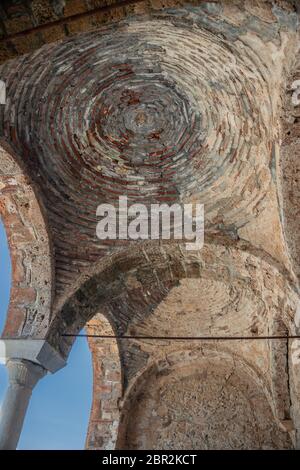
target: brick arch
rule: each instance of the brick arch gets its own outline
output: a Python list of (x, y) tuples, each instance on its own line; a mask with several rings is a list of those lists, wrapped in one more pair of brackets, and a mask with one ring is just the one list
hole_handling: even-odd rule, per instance
[(5, 338), (24, 337), (28, 336), (43, 338), (48, 329), (51, 317), (52, 292), (53, 280), (53, 266), (51, 245), (44, 213), (39, 200), (28, 176), (19, 162), (18, 157), (11, 148), (4, 140), (0, 138), (0, 192), (1, 196), (0, 209), (0, 215), (6, 229), (12, 266), (12, 272), (10, 300), (3, 336)]
[(280, 312), (281, 317), (291, 332), (294, 327), (294, 319), (298, 297), (294, 287), (276, 267), (265, 260), (249, 252), (219, 243), (206, 243), (203, 249), (198, 252), (185, 250), (184, 245), (175, 243), (163, 245), (150, 242), (116, 253), (95, 265), (90, 272), (81, 278), (81, 283), (74, 287), (74, 291), (56, 313), (55, 318), (48, 332), (47, 339), (52, 346), (58, 350), (63, 357), (67, 357), (74, 341), (74, 337), (65, 337), (64, 334), (77, 334), (98, 311), (105, 313), (119, 335), (124, 335), (135, 319), (147, 317), (162, 301), (181, 279), (196, 278), (219, 280), (230, 285), (234, 280), (238, 288), (263, 301), (270, 309)]

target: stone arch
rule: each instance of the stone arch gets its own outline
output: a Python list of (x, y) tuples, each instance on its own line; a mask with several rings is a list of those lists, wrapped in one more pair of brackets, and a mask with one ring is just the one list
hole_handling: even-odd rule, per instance
[[(278, 423), (272, 409), (272, 394), (266, 379), (246, 361), (225, 348), (205, 343), (201, 348), (192, 350), (179, 350), (158, 360), (143, 370), (129, 389), (123, 401), (123, 407), (117, 447), (128, 449), (170, 449), (179, 448), (183, 449), (278, 448), (287, 448), (292, 447), (291, 437), (282, 429), (278, 429)], [(176, 410), (180, 407), (180, 420), (176, 414)], [(231, 393), (236, 393), (235, 400), (230, 399)], [(217, 414), (221, 406), (222, 420)], [(159, 403), (155, 403), (155, 395), (159, 396)], [(251, 400), (255, 401), (256, 407), (251, 405)], [(221, 383), (220, 391), (214, 394), (218, 388)], [(239, 413), (239, 404), (243, 412)], [(236, 432), (236, 427), (240, 427), (240, 431)], [(176, 403), (178, 396), (181, 401)], [(200, 435), (206, 434), (205, 439)], [(177, 447), (183, 443), (183, 447)]]
[(0, 144), (0, 191), (1, 195), (0, 212), (7, 234), (12, 266), (12, 283), (8, 313), (3, 334), (3, 338), (28, 337), (43, 338), (48, 330), (51, 318), (53, 275), (53, 261), (50, 238), (44, 211), (40, 201), (30, 180), (14, 151), (2, 138)]

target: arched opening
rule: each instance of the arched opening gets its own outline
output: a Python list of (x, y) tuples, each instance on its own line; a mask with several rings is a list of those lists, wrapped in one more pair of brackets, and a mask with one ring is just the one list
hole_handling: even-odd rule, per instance
[(0, 306), (0, 332), (2, 333), (4, 326), (9, 302), (11, 283), (11, 262), (10, 258), (8, 242), (6, 233), (4, 225), (0, 217), (0, 277), (1, 281), (0, 286), (0, 297), (1, 301)]
[[(1, 278), (0, 287), (0, 332), (2, 333), (3, 328), (5, 323), (9, 302), (11, 282), (11, 266), (8, 243), (5, 228), (0, 217), (0, 280)], [(2, 364), (0, 364), (0, 404), (4, 395), (8, 382), (6, 367)]]
[[(7, 143), (1, 140), (0, 145), (1, 168), (0, 173), (0, 212), (2, 220), (0, 224), (0, 299), (0, 327), (3, 331), (2, 338), (26, 337), (39, 339), (45, 337), (51, 318), (51, 310), (53, 290), (53, 262), (50, 238), (44, 210), (30, 179), (20, 163), (18, 157)], [(80, 449), (84, 448), (92, 395), (92, 367), (90, 353), (86, 340), (77, 340), (71, 352), (67, 366), (55, 374), (48, 374), (37, 386), (25, 420), (22, 434), (18, 445), (18, 449)], [(0, 365), (0, 399), (1, 403), (7, 386), (7, 375), (5, 366)]]
[(53, 374), (49, 374), (39, 382), (34, 391), (34, 396), (27, 413), (18, 447), (19, 451), (27, 449), (34, 450), (77, 450), (84, 449), (92, 400), (92, 359), (86, 338), (77, 338), (69, 355), (67, 366)]
[[(34, 397), (28, 411), (19, 443), (18, 449), (84, 449), (86, 434), (92, 400), (92, 364), (90, 352), (86, 339), (78, 338), (73, 347), (68, 360), (68, 366), (62, 369), (55, 374), (49, 374), (38, 384), (34, 392)], [(11, 276), (11, 266), (8, 242), (4, 226), (0, 220), (0, 318), (0, 330), (2, 331), (5, 323), (10, 294)], [(1, 404), (8, 383), (6, 366), (0, 363), (0, 402)]]

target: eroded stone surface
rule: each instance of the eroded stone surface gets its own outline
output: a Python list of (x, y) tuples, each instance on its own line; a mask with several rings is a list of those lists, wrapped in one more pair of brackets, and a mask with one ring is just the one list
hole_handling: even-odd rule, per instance
[(4, 337), (22, 337), (27, 336), (44, 337), (50, 324), (52, 310), (53, 264), (52, 254), (45, 216), (29, 177), (24, 171), (9, 146), (4, 142), (0, 141), (0, 158), (1, 162), (0, 173), (0, 213), (7, 231), (12, 267), (12, 282), (7, 322), (3, 333)]
[[(86, 441), (86, 449), (114, 449), (116, 445), (119, 425), (120, 413), (119, 405), (122, 395), (122, 372), (117, 341), (115, 339), (89, 338), (89, 344), (93, 360), (93, 404), (90, 417)], [(102, 314), (96, 314), (86, 329), (88, 335), (114, 335), (114, 331), (109, 322)]]
[(271, 408), (262, 389), (258, 388), (252, 377), (247, 374), (246, 368), (234, 361), (230, 363), (226, 355), (219, 352), (219, 357), (202, 357), (196, 365), (168, 369), (149, 377), (141, 392), (132, 404), (131, 411), (127, 418), (127, 428), (125, 432), (125, 448), (134, 449), (263, 449), (289, 448), (292, 444), (286, 432), (279, 431), (273, 417)]
[(298, 103), (299, 89), (296, 82), (300, 79), (300, 69), (299, 50), (295, 62), (289, 75), (287, 81), (286, 93), (283, 98), (282, 142), (281, 151), (282, 188), (283, 202), (283, 206), (284, 228), (290, 252), (293, 262), (295, 270), (299, 279), (300, 271), (300, 263), (299, 265), (300, 255), (299, 249), (300, 243), (300, 216), (299, 212), (300, 190), (299, 177), (300, 171), (300, 103)]

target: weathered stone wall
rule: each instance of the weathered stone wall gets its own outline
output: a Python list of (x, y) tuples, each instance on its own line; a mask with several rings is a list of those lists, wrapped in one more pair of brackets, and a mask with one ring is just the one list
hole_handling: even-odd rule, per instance
[[(144, 14), (154, 10), (155, 11), (170, 7), (176, 7), (187, 4), (196, 5), (203, 3), (220, 4), (220, 0), (212, 0), (208, 3), (201, 0), (129, 0), (127, 5), (113, 6), (119, 4), (120, 0), (3, 0), (0, 6), (0, 62), (35, 50), (48, 43), (66, 38), (80, 32), (94, 30), (105, 24), (113, 22), (134, 14)], [(221, 3), (235, 7), (237, 20), (242, 14), (239, 10), (243, 9), (268, 22), (272, 21), (272, 14), (270, 14), (270, 5), (275, 3), (287, 11), (296, 11), (299, 6), (297, 0), (279, 0), (271, 2), (271, 0), (226, 0)]]
[(29, 177), (22, 168), (12, 150), (6, 143), (0, 140), (0, 214), (7, 232), (12, 268), (12, 282), (9, 309), (7, 316), (7, 320), (3, 334), (4, 337), (22, 337), (27, 336), (44, 337), (48, 329), (51, 320), (53, 285), (53, 255), (49, 238), (45, 216), (41, 209), (40, 204)]
[[(116, 339), (89, 338), (89, 346), (91, 351), (93, 362), (93, 404), (90, 416), (89, 424), (86, 441), (86, 449), (115, 449), (119, 426), (120, 410), (119, 406), (122, 395), (122, 375), (118, 345)], [(86, 327), (86, 331), (88, 335), (99, 335), (114, 336), (115, 333), (107, 319), (102, 314), (97, 314)]]
[(282, 128), (281, 162), (282, 180), (283, 212), (285, 234), (296, 273), (299, 279), (300, 273), (300, 178), (300, 102), (299, 98), (300, 82), (300, 49), (299, 49), (291, 70), (287, 78), (286, 85), (286, 90), (283, 99)]
[(261, 449), (291, 448), (292, 444), (289, 435), (278, 427), (262, 383), (248, 365), (238, 360), (238, 356), (230, 354), (219, 345), (215, 349), (204, 344), (198, 351), (184, 351), (166, 357), (165, 364), (158, 365), (144, 380), (140, 390), (136, 390), (125, 416), (126, 429), (121, 431), (119, 444), (120, 448), (139, 449)]
[[(22, 1), (6, 0), (1, 2), (0, 9), (0, 61), (2, 62), (9, 59), (35, 50), (50, 42), (56, 41), (85, 30), (94, 29), (108, 22), (122, 17), (132, 12), (133, 9), (129, 6), (118, 9), (111, 12), (93, 13), (89, 16), (76, 18), (71, 21), (66, 19), (74, 15), (81, 15), (100, 7), (104, 7), (111, 4), (118, 3), (116, 0), (36, 0)], [(27, 33), (23, 35), (15, 35), (23, 31)], [(38, 28), (46, 24), (46, 28)], [(56, 24), (60, 19), (60, 23)]]

